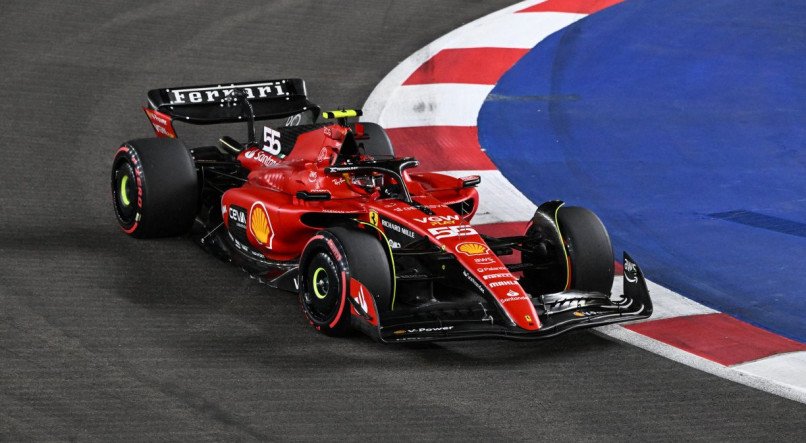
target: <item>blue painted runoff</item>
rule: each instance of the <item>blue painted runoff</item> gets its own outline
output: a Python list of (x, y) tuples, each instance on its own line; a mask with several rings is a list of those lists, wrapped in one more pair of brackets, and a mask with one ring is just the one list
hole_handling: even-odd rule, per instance
[(594, 210), (607, 225), (618, 255), (622, 249), (630, 252), (651, 279), (708, 306), (787, 337), (806, 343), (806, 50), (806, 2), (798, 1), (701, 0), (655, 1), (628, 0), (575, 23), (544, 40), (507, 72), (487, 97), (479, 116), (479, 136), (482, 145), (503, 174), (536, 203), (555, 198)]

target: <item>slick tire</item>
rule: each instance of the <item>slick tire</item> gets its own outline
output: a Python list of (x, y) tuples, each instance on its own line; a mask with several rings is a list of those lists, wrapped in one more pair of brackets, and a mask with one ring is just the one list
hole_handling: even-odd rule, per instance
[(304, 249), (300, 259), (300, 277), (299, 294), (301, 306), (306, 317), (317, 330), (331, 336), (342, 336), (348, 333), (351, 320), (351, 311), (349, 302), (351, 278), (359, 281), (369, 290), (378, 309), (381, 313), (391, 305), (392, 281), (391, 268), (381, 242), (373, 236), (364, 232), (340, 227), (334, 227), (317, 233), (308, 243)]
[(608, 233), (598, 217), (592, 212), (584, 208), (560, 206), (556, 211), (548, 207), (543, 215), (539, 209), (525, 235), (529, 251), (522, 254), (524, 263), (534, 264), (535, 268), (525, 270), (522, 285), (530, 294), (535, 295), (560, 292), (569, 289), (584, 291), (591, 291), (609, 294), (612, 286), (614, 270), (613, 252)]
[(111, 178), (113, 205), (118, 222), (125, 233), (136, 238), (152, 238), (176, 236), (186, 234), (192, 226), (198, 207), (198, 178), (192, 157), (183, 143), (177, 139), (161, 138), (136, 139), (125, 143), (118, 150), (114, 158)]
[(558, 212), (557, 218), (570, 263), (571, 283), (569, 288), (581, 291), (592, 291), (606, 294), (610, 294), (614, 277), (614, 259), (612, 245), (606, 229), (600, 219), (590, 210), (580, 207), (561, 207)]

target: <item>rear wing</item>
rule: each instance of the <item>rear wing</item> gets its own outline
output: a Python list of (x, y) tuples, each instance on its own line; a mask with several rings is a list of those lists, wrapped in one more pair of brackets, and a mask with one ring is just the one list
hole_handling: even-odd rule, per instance
[(155, 89), (148, 91), (148, 107), (144, 108), (158, 135), (163, 136), (175, 136), (172, 126), (172, 120), (201, 125), (208, 124), (246, 122), (248, 117), (239, 99), (230, 96), (236, 89), (244, 92), (253, 110), (255, 120), (280, 119), (309, 111), (318, 117), (319, 107), (308, 101), (305, 83), (303, 79), (278, 79), (252, 82), (230, 83), (185, 87)]

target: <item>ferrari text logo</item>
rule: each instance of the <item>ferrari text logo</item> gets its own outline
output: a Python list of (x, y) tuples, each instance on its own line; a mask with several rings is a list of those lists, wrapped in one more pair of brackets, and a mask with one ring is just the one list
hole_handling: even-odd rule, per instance
[(276, 97), (284, 97), (288, 94), (284, 91), (282, 82), (270, 82), (268, 83), (260, 83), (241, 85), (227, 85), (199, 88), (188, 88), (168, 90), (172, 105), (194, 103), (194, 104), (209, 103), (219, 103), (236, 89), (244, 90), (248, 99)]

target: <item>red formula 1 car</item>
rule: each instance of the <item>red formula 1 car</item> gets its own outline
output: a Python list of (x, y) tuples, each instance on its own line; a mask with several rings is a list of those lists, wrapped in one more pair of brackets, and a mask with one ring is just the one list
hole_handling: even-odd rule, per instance
[[(158, 137), (130, 140), (118, 149), (112, 168), (112, 195), (118, 221), (125, 233), (138, 238), (190, 235), (207, 250), (238, 265), (277, 288), (297, 292), (306, 318), (316, 329), (331, 335), (342, 335), (352, 326), (383, 342), (492, 337), (527, 339), (550, 337), (566, 331), (649, 317), (653, 306), (640, 268), (624, 253), (624, 295), (610, 296), (614, 275), (613, 253), (608, 234), (598, 218), (590, 211), (554, 200), (540, 205), (523, 236), (497, 238), (481, 235), (469, 224), (478, 206), (478, 176), (456, 178), (436, 173), (416, 172), (417, 159), (395, 157), (392, 144), (380, 125), (348, 122), (361, 114), (356, 110), (324, 112), (307, 100), (304, 82), (300, 78), (232, 84), (150, 90), (145, 111)], [(225, 136), (216, 145), (188, 148), (176, 136), (173, 121), (201, 124), (245, 122), (248, 139), (242, 143)], [(259, 119), (280, 123), (263, 127), (258, 142), (254, 126)]]

